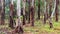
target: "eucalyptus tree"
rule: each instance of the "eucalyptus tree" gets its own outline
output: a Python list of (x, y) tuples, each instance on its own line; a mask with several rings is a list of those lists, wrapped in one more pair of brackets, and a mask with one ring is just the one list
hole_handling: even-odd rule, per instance
[(21, 18), (21, 0), (17, 0), (17, 20), (16, 25), (15, 32), (18, 32), (18, 34), (23, 34), (23, 29), (22, 22), (20, 16)]

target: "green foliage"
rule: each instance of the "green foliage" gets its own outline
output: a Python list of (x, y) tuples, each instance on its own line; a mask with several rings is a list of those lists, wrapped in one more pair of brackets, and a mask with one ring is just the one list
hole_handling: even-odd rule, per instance
[[(41, 7), (43, 4), (42, 0), (39, 0), (41, 1), (39, 2)], [(38, 6), (38, 0), (36, 0), (35, 4), (36, 2), (36, 6)]]
[(8, 15), (9, 13), (9, 7), (7, 5), (5, 8), (5, 14)]
[[(51, 30), (49, 24), (48, 23), (44, 25), (41, 21), (35, 21), (35, 26), (33, 27), (25, 27), (24, 30), (26, 32), (32, 32), (36, 34), (40, 33), (41, 34), (46, 34), (44, 33), (49, 34), (55, 33), (60, 34), (59, 32), (60, 32), (59, 28), (60, 30), (60, 23), (58, 22), (53, 21), (53, 28)], [(37, 32), (36, 33), (36, 31), (37, 31)]]

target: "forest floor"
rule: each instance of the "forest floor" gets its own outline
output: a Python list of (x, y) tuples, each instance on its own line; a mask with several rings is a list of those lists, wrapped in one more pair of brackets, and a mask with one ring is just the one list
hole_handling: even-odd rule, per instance
[[(35, 23), (34, 27), (28, 26), (28, 24), (23, 27), (24, 29), (24, 34), (60, 34), (60, 22), (55, 22), (53, 19), (53, 28), (50, 29), (49, 26), (48, 20), (47, 22), (44, 26), (43, 21), (39, 20), (36, 20)], [(6, 25), (0, 25), (0, 34), (4, 34), (4, 33), (8, 34), (12, 34), (11, 33), (13, 29), (12, 29), (8, 27), (8, 23), (4, 24)]]

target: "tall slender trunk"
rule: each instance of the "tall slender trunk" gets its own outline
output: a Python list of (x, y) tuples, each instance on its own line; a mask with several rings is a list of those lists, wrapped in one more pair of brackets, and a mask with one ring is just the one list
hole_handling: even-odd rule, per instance
[(46, 10), (46, 4), (47, 6), (46, 0), (44, 0), (45, 2), (44, 8), (45, 6), (44, 13), (44, 24), (46, 24), (46, 15), (47, 17)]
[(0, 24), (3, 25), (4, 25), (5, 21), (4, 22), (5, 16), (5, 0), (1, 0), (2, 7), (1, 14), (1, 23)]
[(17, 0), (17, 20), (15, 32), (18, 32), (18, 34), (23, 34), (23, 28), (20, 16), (21, 16), (21, 4), (20, 6), (21, 0)]
[(29, 12), (29, 16), (28, 14), (29, 18), (28, 23), (30, 23), (30, 4), (31, 6), (30, 2), (32, 1), (28, 0), (29, 7), (28, 5)]
[(26, 23), (26, 15), (25, 17), (26, 13), (25, 15), (26, 10), (25, 12), (25, 6), (26, 0), (23, 0), (23, 25), (27, 24)]
[(9, 22), (9, 27), (14, 28), (13, 23), (14, 19), (13, 21), (13, 15), (14, 9), (13, 0), (11, 0), (10, 3), (10, 13), (9, 18), (10, 24)]
[(38, 0), (38, 19), (40, 19), (40, 0)]
[(49, 10), (48, 12), (49, 9), (49, 5), (47, 4), (46, 8), (46, 12), (47, 16), (46, 14), (46, 19), (48, 19), (48, 14)]
[(59, 15), (58, 6), (59, 0), (56, 0), (56, 9), (55, 10), (56, 22), (58, 22), (58, 13)]
[(31, 26), (34, 26), (34, 0), (32, 0), (32, 2), (30, 10), (31, 10), (30, 13), (30, 20)]

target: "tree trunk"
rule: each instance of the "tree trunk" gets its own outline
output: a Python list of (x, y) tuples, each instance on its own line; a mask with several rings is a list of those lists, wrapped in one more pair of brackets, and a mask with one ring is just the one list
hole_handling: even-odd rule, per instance
[(46, 13), (47, 15), (46, 19), (48, 19), (49, 16), (48, 15), (49, 9), (49, 5), (47, 3), (46, 9)]
[(32, 1), (28, 0), (29, 7), (28, 5), (29, 14), (28, 17), (29, 15), (28, 19), (29, 17), (28, 22), (29, 25), (30, 21), (30, 8), (31, 4), (29, 3)]
[(15, 32), (18, 32), (18, 34), (23, 34), (24, 30), (23, 32), (23, 28), (20, 16), (21, 16), (21, 8), (20, 4), (21, 2), (20, 1), (22, 0), (17, 0), (17, 20), (16, 25)]
[(46, 13), (44, 13), (44, 24), (46, 24)]
[(49, 5), (50, 10), (49, 8), (49, 17), (50, 17), (52, 13), (51, 9), (52, 7), (51, 2)]
[(30, 16), (30, 20), (31, 26), (34, 26), (34, 7), (31, 7)]
[(32, 2), (30, 10), (31, 10), (30, 13), (30, 20), (31, 26), (34, 26), (34, 0), (32, 0)]
[(1, 23), (1, 12), (2, 8), (1, 4), (1, 0), (0, 1), (0, 25)]
[(23, 8), (21, 8), (21, 14), (23, 17)]
[(10, 7), (10, 14), (9, 19), (10, 17), (9, 22), (10, 20), (9, 27), (14, 28), (13, 24), (14, 24), (13, 20), (14, 22), (13, 18), (14, 14), (13, 16), (14, 12), (13, 14), (14, 10), (13, 0), (11, 0)]
[(5, 16), (5, 0), (1, 0), (2, 5), (1, 16), (1, 23), (0, 24), (3, 25), (4, 25), (5, 21), (4, 22)]
[(47, 15), (46, 12), (46, 8), (47, 4), (45, 0), (44, 0), (45, 2), (44, 8), (45, 6), (44, 15), (44, 24), (46, 24), (46, 19)]
[(49, 22), (50, 28), (53, 28), (52, 19), (53, 18), (49, 18)]
[(58, 13), (59, 15), (58, 6), (59, 0), (56, 0), (56, 7), (55, 12), (56, 18), (56, 22), (58, 22)]
[(29, 13), (28, 11), (28, 25), (30, 22), (30, 0), (28, 0), (28, 4), (29, 4), (28, 9)]
[(26, 23), (26, 15), (25, 17), (26, 13), (25, 15), (26, 10), (25, 12), (25, 6), (26, 0), (23, 0), (23, 25), (27, 24)]
[(38, 0), (38, 19), (40, 19), (40, 0)]

